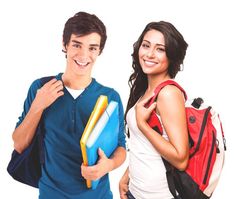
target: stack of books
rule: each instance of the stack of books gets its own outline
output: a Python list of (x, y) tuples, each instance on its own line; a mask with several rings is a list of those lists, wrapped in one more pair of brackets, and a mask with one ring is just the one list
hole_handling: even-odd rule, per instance
[[(96, 164), (98, 160), (98, 149), (100, 148), (103, 150), (107, 157), (110, 157), (118, 145), (118, 141), (119, 125), (118, 102), (112, 101), (108, 104), (107, 96), (101, 95), (98, 99), (88, 121), (82, 136), (80, 142), (82, 153), (83, 161), (84, 165), (91, 166)], [(87, 187), (89, 188), (96, 189), (100, 179), (94, 181), (86, 180)]]

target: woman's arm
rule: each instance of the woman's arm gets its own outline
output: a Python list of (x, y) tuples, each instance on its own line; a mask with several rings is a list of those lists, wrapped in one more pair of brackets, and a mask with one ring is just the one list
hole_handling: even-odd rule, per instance
[[(137, 123), (139, 128), (142, 132), (152, 144), (154, 147), (161, 155), (164, 158), (174, 166), (180, 170), (184, 170), (186, 168), (188, 161), (188, 135), (184, 99), (182, 92), (178, 88), (174, 86), (168, 85), (161, 90), (158, 96), (157, 103), (149, 107), (148, 109), (144, 106), (147, 100), (143, 100), (138, 103), (136, 107), (136, 117)], [(165, 139), (148, 125), (147, 121), (151, 113), (155, 109), (160, 116), (164, 127), (169, 139), (169, 141)]]
[(129, 177), (129, 169), (127, 166), (127, 168), (121, 179), (119, 183), (119, 187), (120, 197), (122, 199), (127, 199), (126, 192), (127, 194), (129, 187), (128, 189)]

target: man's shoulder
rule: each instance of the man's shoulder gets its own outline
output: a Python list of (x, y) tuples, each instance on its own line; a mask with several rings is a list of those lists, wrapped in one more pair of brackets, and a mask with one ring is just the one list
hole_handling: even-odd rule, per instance
[(94, 79), (94, 92), (97, 92), (108, 96), (114, 98), (120, 98), (119, 93), (113, 88), (109, 86), (104, 85), (98, 82)]
[(93, 83), (95, 91), (96, 90), (102, 90), (111, 92), (112, 91), (116, 91), (111, 87), (107, 86), (101, 83), (96, 81), (96, 79), (93, 79)]
[(40, 84), (41, 84), (42, 87), (43, 85), (51, 80), (57, 76), (45, 76), (43, 77), (42, 77), (38, 79)]
[(33, 80), (30, 86), (30, 89), (35, 90), (39, 89), (41, 87), (46, 83), (52, 79), (52, 78), (56, 78), (60, 75), (59, 74), (57, 75), (51, 75), (38, 77), (38, 78)]

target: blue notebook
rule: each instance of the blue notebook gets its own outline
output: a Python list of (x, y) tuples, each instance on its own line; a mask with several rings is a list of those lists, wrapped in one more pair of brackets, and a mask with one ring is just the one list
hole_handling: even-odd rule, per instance
[[(91, 166), (96, 164), (98, 160), (98, 149), (100, 148), (103, 150), (107, 157), (110, 157), (118, 145), (119, 122), (118, 105), (118, 103), (114, 101), (111, 101), (108, 105), (106, 109), (98, 121), (91, 133), (87, 141), (86, 146), (86, 150), (88, 162), (88, 165)], [(92, 189), (96, 189), (100, 179), (99, 179), (95, 181), (92, 181)]]

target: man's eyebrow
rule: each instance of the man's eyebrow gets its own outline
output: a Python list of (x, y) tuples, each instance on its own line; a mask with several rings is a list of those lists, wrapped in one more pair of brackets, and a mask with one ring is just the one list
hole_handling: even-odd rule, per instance
[(99, 47), (101, 46), (98, 44), (91, 44), (88, 46)]
[[(96, 47), (100, 47), (100, 45), (98, 44), (89, 44), (89, 46)], [(82, 42), (76, 40), (72, 40), (72, 42), (79, 44), (82, 44)]]
[(72, 42), (80, 44), (81, 44), (83, 43), (76, 40), (72, 40)]

